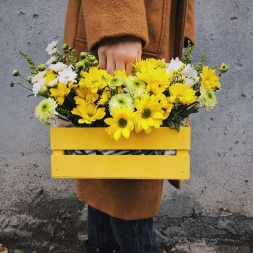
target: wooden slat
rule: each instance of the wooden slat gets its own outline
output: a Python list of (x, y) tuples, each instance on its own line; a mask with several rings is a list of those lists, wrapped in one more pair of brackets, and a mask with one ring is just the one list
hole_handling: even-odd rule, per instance
[(113, 179), (178, 179), (187, 180), (190, 176), (190, 159), (189, 155), (181, 156), (116, 156), (102, 156), (104, 155), (96, 156), (91, 155), (87, 156), (80, 155), (76, 156), (67, 155), (63, 156), (57, 155), (52, 155), (51, 161), (52, 163), (52, 178), (90, 178)]
[(174, 129), (172, 129), (165, 127), (158, 129), (153, 129), (151, 133), (147, 134), (143, 132), (139, 133), (132, 132), (129, 139), (122, 138), (117, 141), (113, 139), (105, 132), (105, 128), (50, 128), (51, 142), (51, 150), (94, 150), (99, 149), (103, 150), (120, 149), (150, 149), (155, 150), (186, 149), (190, 149), (190, 134), (191, 130), (190, 127), (181, 127), (180, 132), (178, 132)]

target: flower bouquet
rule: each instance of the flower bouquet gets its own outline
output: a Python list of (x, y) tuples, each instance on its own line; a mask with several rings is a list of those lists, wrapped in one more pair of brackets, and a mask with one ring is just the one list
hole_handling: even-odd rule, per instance
[[(36, 96), (45, 97), (35, 108), (35, 116), (45, 125), (57, 119), (77, 127), (72, 129), (68, 128), (51, 129), (51, 146), (57, 155), (52, 157), (52, 165), (56, 177), (125, 178), (158, 178), (185, 179), (189, 178), (189, 164), (190, 132), (189, 127), (184, 127), (185, 121), (190, 114), (198, 112), (200, 108), (213, 109), (217, 103), (215, 92), (221, 90), (220, 76), (228, 70), (228, 66), (222, 62), (217, 75), (215, 67), (204, 66), (205, 53), (197, 64), (193, 64), (192, 53), (194, 47), (189, 44), (187, 51), (181, 61), (177, 58), (167, 63), (163, 60), (157, 60), (152, 58), (138, 61), (133, 65), (133, 73), (127, 77), (125, 70), (115, 71), (114, 75), (107, 74), (106, 70), (100, 69), (96, 54), (91, 52), (82, 52), (78, 58), (74, 49), (65, 44), (62, 45), (63, 55), (57, 50), (57, 41), (53, 41), (46, 49), (50, 57), (46, 64), (35, 65), (34, 61), (27, 54), (20, 52), (30, 65), (31, 75), (26, 79), (16, 70), (12, 71), (14, 77), (20, 76), (31, 85), (27, 87), (20, 83), (10, 82), (11, 86), (19, 84), (29, 90)], [(84, 156), (84, 154), (114, 154), (117, 148), (117, 154), (147, 154), (144, 159), (139, 156), (138, 161), (136, 159), (117, 156), (118, 161), (108, 156)], [(88, 163), (93, 164), (92, 172), (83, 174), (82, 166)], [(64, 150), (72, 150), (72, 154), (79, 154), (77, 150), (87, 150), (79, 156), (66, 156)], [(177, 150), (174, 158), (164, 156), (165, 150)], [(147, 172), (146, 166), (157, 168), (152, 172)], [(65, 169), (63, 174), (57, 172), (62, 165)], [(147, 156), (151, 154), (157, 154), (156, 158)], [(118, 171), (119, 162), (123, 169)], [(108, 167), (112, 169), (112, 175), (108, 171)], [(92, 144), (102, 143), (100, 147)], [(70, 172), (65, 172), (68, 167)], [(109, 134), (103, 134), (105, 130)], [(125, 138), (129, 140), (123, 142)], [(124, 171), (128, 171), (127, 176)], [(73, 172), (73, 163), (75, 167)]]

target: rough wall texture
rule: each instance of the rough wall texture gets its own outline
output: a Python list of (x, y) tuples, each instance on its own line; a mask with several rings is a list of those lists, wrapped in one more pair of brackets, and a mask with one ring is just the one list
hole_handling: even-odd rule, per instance
[[(207, 63), (211, 65), (224, 61), (230, 65), (231, 69), (222, 79), (223, 89), (218, 95), (219, 104), (215, 109), (207, 114), (203, 111), (191, 117), (192, 139), (191, 161), (192, 165), (191, 180), (182, 183), (182, 188), (179, 192), (166, 183), (160, 213), (156, 220), (156, 232), (161, 243), (169, 242), (173, 245), (175, 252), (215, 252), (221, 241), (227, 240), (228, 244), (234, 244), (243, 252), (250, 252), (250, 242), (253, 238), (252, 204), (253, 194), (253, 133), (251, 125), (253, 121), (252, 57), (253, 47), (253, 2), (248, 0), (228, 0), (218, 1), (198, 0), (196, 6), (197, 48), (193, 57), (199, 58), (204, 49), (207, 53)], [(66, 4), (66, 0), (45, 1), (31, 0), (14, 1), (0, 0), (0, 53), (1, 57), (0, 80), (1, 89), (0, 100), (0, 243), (11, 244), (23, 249), (31, 248), (27, 252), (50, 252), (73, 252), (82, 248), (82, 244), (86, 237), (86, 205), (76, 199), (74, 180), (50, 180), (50, 155), (48, 129), (34, 118), (34, 106), (38, 103), (38, 99), (27, 96), (27, 91), (20, 88), (11, 89), (8, 84), (11, 79), (11, 72), (15, 67), (27, 76), (29, 70), (18, 53), (20, 49), (42, 62), (47, 61), (45, 50), (47, 44), (54, 40), (61, 42)], [(230, 252), (224, 247), (219, 248), (220, 252)], [(193, 243), (191, 238), (200, 238)]]

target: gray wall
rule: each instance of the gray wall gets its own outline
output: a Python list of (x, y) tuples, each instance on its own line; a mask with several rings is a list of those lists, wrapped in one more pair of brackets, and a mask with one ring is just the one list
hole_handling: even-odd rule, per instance
[[(196, 5), (196, 24), (197, 46), (194, 56), (197, 60), (204, 49), (207, 53), (206, 64), (213, 65), (225, 61), (230, 67), (230, 71), (222, 77), (223, 89), (218, 95), (219, 105), (207, 114), (204, 110), (191, 117), (192, 133), (191, 166), (191, 180), (182, 183), (182, 189), (178, 192), (166, 182), (160, 213), (156, 221), (157, 233), (161, 237), (161, 241), (172, 236), (181, 236), (176, 231), (184, 231), (183, 236), (195, 236), (180, 224), (174, 225), (174, 232), (169, 229), (171, 219), (179, 221), (183, 216), (187, 219), (204, 217), (203, 224), (212, 217), (219, 221), (223, 217), (233, 217), (217, 226), (227, 232), (222, 233), (224, 237), (234, 234), (239, 238), (252, 238), (252, 224), (253, 172), (252, 168), (253, 158), (253, 133), (251, 125), (253, 121), (252, 57), (253, 47), (253, 1), (245, 0), (225, 0), (219, 1), (197, 0)], [(71, 247), (75, 244), (79, 247), (86, 237), (86, 206), (75, 197), (75, 182), (71, 180), (56, 180), (50, 178), (50, 166), (49, 127), (42, 125), (34, 116), (34, 106), (40, 101), (35, 97), (27, 97), (27, 91), (18, 87), (10, 88), (7, 84), (12, 80), (11, 73), (15, 67), (27, 76), (29, 71), (18, 51), (20, 49), (42, 62), (46, 61), (45, 47), (52, 41), (57, 39), (61, 45), (66, 4), (66, 0), (44, 1), (32, 0), (0, 0), (0, 53), (1, 57), (0, 80), (1, 89), (0, 96), (0, 235), (0, 241), (11, 242), (24, 248), (29, 244), (37, 251), (39, 246), (44, 249), (59, 249), (64, 243), (64, 248)], [(238, 215), (246, 221), (242, 228), (232, 230), (227, 224), (232, 224)], [(205, 236), (200, 232), (195, 237), (211, 237), (212, 232)], [(64, 242), (59, 243), (64, 238)]]

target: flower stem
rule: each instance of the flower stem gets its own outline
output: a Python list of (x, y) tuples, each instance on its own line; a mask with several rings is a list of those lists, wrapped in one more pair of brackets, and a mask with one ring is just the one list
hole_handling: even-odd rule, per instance
[(14, 84), (18, 84), (24, 88), (30, 91), (32, 91), (32, 89), (29, 89), (29, 88), (25, 86), (20, 83), (16, 83)]
[(55, 115), (56, 117), (67, 122), (69, 122), (69, 120), (65, 118), (58, 115)]
[(26, 78), (21, 75), (19, 75), (20, 77), (26, 81), (26, 82), (31, 84)]

